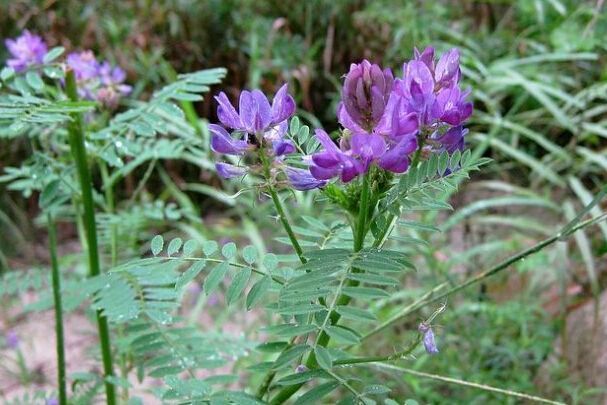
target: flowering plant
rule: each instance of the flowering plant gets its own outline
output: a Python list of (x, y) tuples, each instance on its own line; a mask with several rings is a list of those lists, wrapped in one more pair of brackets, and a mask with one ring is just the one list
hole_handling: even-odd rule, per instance
[[(0, 180), (29, 196), (36, 191), (48, 231), (58, 356), (58, 403), (67, 404), (66, 370), (63, 337), (63, 314), (85, 304), (95, 312), (103, 372), (76, 377), (73, 386), (87, 386), (82, 392), (72, 391), (74, 402), (91, 400), (103, 386), (107, 404), (143, 402), (130, 394), (142, 380), (157, 379), (151, 392), (165, 403), (194, 403), (283, 404), (296, 395), (295, 404), (318, 403), (333, 395), (344, 403), (395, 403), (389, 382), (380, 384), (377, 375), (359, 373), (360, 368), (404, 361), (415, 355), (440, 355), (444, 339), (434, 321), (447, 307), (434, 303), (494, 273), (593, 222), (574, 219), (559, 235), (457, 285), (442, 283), (403, 309), (383, 314), (375, 303), (400, 299), (397, 292), (416, 265), (414, 243), (427, 243), (423, 235), (438, 228), (413, 220), (412, 211), (449, 209), (448, 196), (473, 172), (489, 161), (466, 150), (466, 122), (473, 112), (468, 90), (462, 90), (459, 50), (451, 49), (436, 59), (434, 48), (416, 50), (399, 75), (366, 60), (352, 65), (344, 80), (333, 132), (318, 127), (312, 136), (296, 115), (296, 102), (284, 83), (270, 100), (261, 90), (242, 90), (236, 107), (223, 91), (216, 96), (218, 124), (202, 125), (191, 104), (226, 74), (224, 69), (210, 69), (183, 75), (144, 99), (128, 84), (125, 70), (86, 51), (72, 52), (62, 59), (64, 48), (48, 48), (43, 39), (25, 30), (20, 38), (5, 41), (11, 56), (1, 73), (2, 91), (0, 98), (1, 137), (12, 138), (25, 135), (36, 152), (19, 167), (8, 168)], [(286, 238), (276, 239), (291, 246), (289, 252), (267, 253), (264, 241), (240, 249), (229, 239), (220, 244), (196, 228), (203, 223), (187, 198), (157, 161), (184, 160), (224, 179), (225, 188), (240, 187), (233, 196), (201, 185), (185, 185), (214, 197), (240, 211), (276, 214)], [(236, 337), (194, 327), (196, 321), (184, 319), (184, 310), (189, 304), (197, 315), (205, 305), (218, 306), (221, 296), (229, 306), (242, 302), (247, 311), (267, 323), (262, 330)], [(75, 222), (86, 254), (89, 277), (72, 279), (63, 287), (55, 226), (58, 221)], [(425, 311), (422, 321), (405, 327), (411, 338), (369, 357), (365, 343), (420, 309)], [(151, 202), (144, 188), (152, 171), (157, 169), (174, 203), (159, 198)], [(191, 240), (154, 235), (149, 242), (150, 254), (138, 257), (150, 231), (162, 226), (180, 229)], [(147, 166), (137, 186), (120, 188), (117, 184)], [(401, 239), (395, 232), (400, 226), (420, 230), (420, 238)], [(307, 202), (313, 215), (298, 215), (295, 208)], [(230, 375), (209, 372), (224, 365), (234, 370)], [(261, 228), (266, 233), (275, 231), (273, 220)]]

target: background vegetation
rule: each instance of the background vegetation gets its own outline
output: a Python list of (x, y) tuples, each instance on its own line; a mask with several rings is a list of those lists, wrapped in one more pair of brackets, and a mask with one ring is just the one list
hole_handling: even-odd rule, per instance
[[(64, 1), (2, 1), (0, 7), (0, 30), (3, 38), (15, 37), (24, 27), (43, 36), (51, 46), (62, 45), (69, 49), (92, 49), (125, 68), (136, 95), (147, 96), (151, 89), (174, 79), (178, 73), (223, 66), (229, 72), (221, 84), (210, 88), (213, 95), (221, 88), (234, 99), (242, 88), (260, 88), (271, 92), (286, 80), (297, 99), (299, 116), (311, 126), (331, 128), (342, 77), (351, 62), (366, 58), (400, 71), (402, 61), (411, 57), (414, 46), (433, 45), (442, 50), (455, 46), (461, 50), (465, 81), (473, 90), (475, 109), (467, 138), (473, 153), (494, 159), (452, 199), (453, 213), (420, 213), (415, 220), (430, 224), (438, 218), (441, 232), (409, 227), (398, 231), (402, 243), (416, 242), (422, 234), (432, 243), (412, 245), (422, 258), (417, 276), (404, 278), (402, 292), (388, 300), (377, 300), (373, 305), (386, 319), (430, 287), (488, 268), (498, 260), (558, 231), (607, 181), (607, 12), (601, 0), (403, 1), (316, 0), (296, 2), (266, 0)], [(568, 243), (558, 243), (517, 265), (515, 269), (450, 298), (436, 333), (441, 353), (433, 357), (412, 357), (408, 368), (578, 403), (596, 402), (607, 387), (589, 383), (557, 354), (567, 337), (567, 320), (571, 310), (599, 299), (607, 283), (607, 224), (578, 234)], [(152, 158), (134, 168), (116, 190), (118, 195), (138, 197), (120, 202), (117, 213), (100, 219), (132, 224), (120, 237), (123, 256), (156, 233), (168, 231), (202, 240), (213, 238), (252, 244), (259, 253), (289, 250), (278, 241), (263, 237), (279, 228), (269, 206), (246, 194), (233, 199), (234, 186), (220, 181), (213, 171), (204, 120), (214, 121), (215, 102), (208, 96), (203, 102), (184, 105), (201, 154), (179, 151)], [(0, 267), (7, 277), (49, 266), (44, 247), (45, 235), (38, 232), (37, 193), (28, 198), (21, 197), (25, 184), (8, 189), (0, 184)], [(391, 387), (422, 403), (489, 403), (506, 401), (496, 394), (423, 378), (394, 369), (374, 370), (399, 376), (402, 383)], [(416, 329), (416, 323), (389, 329), (364, 347), (364, 353), (372, 356), (411, 338), (404, 331)], [(15, 166), (30, 153), (28, 143), (0, 135), (0, 169)], [(60, 228), (64, 264), (82, 274), (83, 258), (68, 245), (77, 235), (71, 227)], [(296, 217), (333, 215), (325, 204), (297, 194)], [(210, 309), (216, 322), (200, 326), (205, 331), (220, 330), (232, 311), (221, 304)], [(23, 307), (15, 293), (2, 297), (8, 306)], [(254, 336), (255, 318), (242, 331), (245, 337)], [(302, 232), (301, 236), (315, 243), (318, 235)], [(7, 327), (20, 322), (13, 316), (3, 322)]]

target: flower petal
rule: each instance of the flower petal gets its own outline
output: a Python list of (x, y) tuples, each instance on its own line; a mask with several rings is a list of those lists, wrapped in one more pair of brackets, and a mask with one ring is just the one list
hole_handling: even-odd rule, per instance
[(255, 133), (255, 123), (257, 112), (257, 105), (253, 96), (252, 93), (246, 90), (243, 90), (240, 95), (239, 102), (239, 113), (242, 129), (250, 133)]
[(339, 123), (345, 128), (355, 133), (361, 133), (365, 132), (356, 122), (349, 114), (346, 109), (343, 102), (338, 104), (337, 114)]
[(273, 145), (273, 149), (275, 156), (280, 156), (294, 153), (296, 150), (295, 146), (292, 141), (288, 140), (280, 140), (273, 142), (272, 147)]
[(212, 150), (218, 153), (237, 155), (243, 155), (249, 146), (247, 141), (233, 139), (227, 131), (221, 126), (214, 124), (210, 124), (209, 129), (211, 133), (211, 146)]
[(256, 112), (254, 120), (254, 128), (256, 132), (260, 132), (265, 130), (270, 124), (272, 120), (272, 115), (271, 108), (266, 96), (259, 90), (253, 90), (251, 94), (257, 107), (256, 108)]
[(294, 99), (288, 92), (288, 84), (285, 83), (277, 92), (274, 97), (271, 109), (272, 122), (276, 124), (284, 121), (291, 117), (294, 113), (296, 108)]
[(232, 105), (229, 100), (227, 96), (224, 92), (220, 92), (215, 98), (219, 105), (217, 111), (217, 115), (219, 119), (223, 125), (229, 128), (238, 129), (242, 129), (242, 124), (239, 116), (236, 110)]
[(397, 144), (392, 146), (379, 160), (379, 166), (384, 169), (396, 173), (403, 173), (409, 168), (409, 155), (417, 149), (417, 137), (413, 135), (403, 139)]
[(448, 86), (451, 82), (457, 75), (460, 68), (459, 65), (459, 51), (455, 48), (454, 48), (443, 54), (436, 65), (435, 76), (436, 83), (440, 84), (444, 86)]
[(383, 137), (375, 134), (356, 134), (352, 136), (351, 142), (353, 154), (359, 155), (363, 160), (368, 161), (379, 158), (386, 150), (386, 145)]
[(330, 168), (323, 168), (319, 166), (312, 164), (309, 169), (313, 177), (319, 180), (328, 180), (340, 174), (341, 168), (340, 166), (334, 166)]
[(323, 168), (329, 169), (335, 166), (338, 166), (341, 162), (340, 156), (334, 153), (327, 151), (322, 151), (312, 155), (312, 159), (313, 163)]
[(240, 177), (246, 174), (247, 170), (246, 168), (233, 165), (221, 162), (215, 163), (215, 166), (218, 174), (223, 178), (228, 179), (236, 177)]
[(308, 190), (317, 188), (325, 186), (327, 182), (324, 180), (319, 180), (313, 176), (309, 170), (302, 169), (289, 167), (286, 167), (285, 171), (290, 183), (295, 189), (300, 190)]

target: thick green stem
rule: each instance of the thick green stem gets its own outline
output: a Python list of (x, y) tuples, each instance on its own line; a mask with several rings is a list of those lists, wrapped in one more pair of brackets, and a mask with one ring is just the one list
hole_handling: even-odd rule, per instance
[[(94, 206), (91, 175), (88, 165), (82, 123), (82, 117), (77, 113), (72, 113), (72, 121), (68, 127), (70, 148), (76, 164), (81, 190), (81, 195), (83, 207), (83, 221), (86, 237), (90, 277), (100, 275), (100, 265), (97, 238)], [(105, 380), (106, 400), (108, 405), (116, 405), (116, 398), (114, 386), (107, 378), (113, 376), (112, 355), (111, 350), (109, 329), (107, 320), (99, 310), (96, 314), (99, 333)], [(77, 89), (74, 72), (69, 69), (66, 75), (66, 92), (71, 101), (78, 101)]]
[(354, 240), (354, 252), (358, 252), (363, 248), (364, 242), (365, 237), (368, 229), (367, 224), (367, 220), (369, 208), (369, 176), (368, 174), (363, 177), (360, 207), (359, 208), (359, 214), (356, 226), (356, 236)]
[[(397, 215), (390, 213), (386, 219), (386, 224), (383, 229), (374, 242), (373, 247), (378, 248), (383, 246), (387, 240), (395, 224), (398, 219)], [(419, 143), (418, 148), (415, 153), (412, 161), (410, 167), (416, 167), (418, 164), (421, 157), (422, 150), (425, 144), (425, 138), (421, 136)]]
[[(363, 179), (362, 190), (357, 222), (354, 227), (354, 251), (358, 253), (364, 246), (364, 242), (368, 228), (367, 220), (368, 221), (370, 194), (369, 176), (367, 173)], [(284, 387), (269, 403), (275, 405), (282, 404), (298, 391), (303, 384), (298, 384)], [(317, 339), (316, 345), (326, 347), (330, 340), (330, 336), (322, 330)], [(318, 365), (315, 355), (311, 353), (306, 362), (306, 366), (311, 369), (317, 367)], [(351, 298), (342, 294), (336, 301), (336, 305), (340, 306), (347, 305)], [(332, 311), (330, 315), (330, 324), (335, 325), (339, 320), (341, 316), (338, 312)]]
[(63, 326), (63, 314), (61, 294), (61, 280), (58, 263), (57, 252), (57, 241), (55, 221), (49, 212), (47, 215), (48, 231), (48, 239), (51, 262), (51, 268), (55, 318), (56, 349), (57, 357), (58, 379), (59, 403), (62, 405), (67, 405), (66, 377), (65, 358), (64, 331)]

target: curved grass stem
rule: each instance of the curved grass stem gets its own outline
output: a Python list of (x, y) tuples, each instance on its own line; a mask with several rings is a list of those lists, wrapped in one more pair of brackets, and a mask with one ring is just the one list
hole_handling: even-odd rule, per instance
[(396, 324), (409, 315), (429, 304), (447, 297), (469, 286), (477, 283), (503, 270), (552, 244), (557, 242), (566, 236), (570, 235), (578, 230), (601, 221), (607, 218), (607, 213), (601, 216), (578, 223), (572, 227), (568, 225), (555, 235), (540, 242), (521, 252), (478, 274), (441, 293), (437, 293), (447, 287), (448, 283), (444, 283), (439, 285), (402, 310), (362, 337), (361, 340), (366, 340), (374, 336), (388, 328)]
[(491, 392), (522, 399), (529, 401), (557, 405), (564, 405), (564, 403), (515, 391), (495, 387), (483, 384), (476, 383), (444, 376), (422, 372), (415, 370), (382, 363), (375, 366), (398, 372), (413, 375), (419, 377), (431, 379), (448, 383), (459, 385)]

